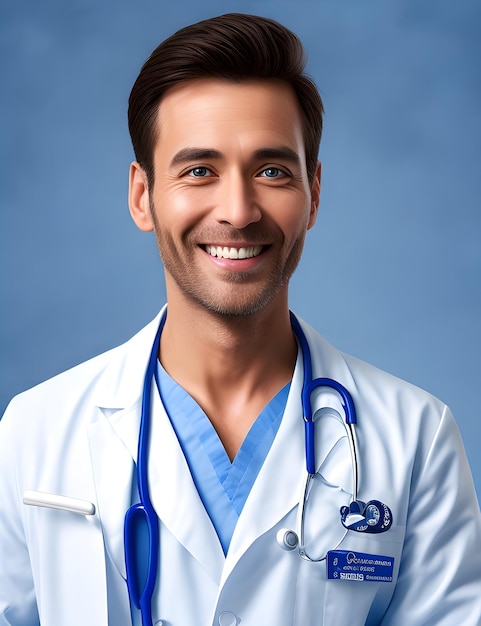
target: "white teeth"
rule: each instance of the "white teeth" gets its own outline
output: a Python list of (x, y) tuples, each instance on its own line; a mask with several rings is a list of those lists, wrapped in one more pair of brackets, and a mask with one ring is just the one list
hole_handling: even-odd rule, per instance
[(206, 245), (206, 251), (211, 255), (219, 258), (234, 259), (247, 259), (259, 255), (262, 250), (262, 246), (255, 246), (238, 248), (230, 247), (231, 248), (211, 245)]
[(206, 246), (205, 249), (211, 256), (215, 256), (220, 259), (250, 259), (251, 257), (259, 255), (262, 251), (262, 246), (250, 246), (247, 248), (229, 248), (226, 246)]

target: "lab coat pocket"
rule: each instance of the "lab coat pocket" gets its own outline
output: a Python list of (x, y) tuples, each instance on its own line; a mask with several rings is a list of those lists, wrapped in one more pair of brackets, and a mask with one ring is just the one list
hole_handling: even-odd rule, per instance
[(371, 555), (374, 560), (378, 557), (387, 557), (394, 560), (392, 582), (381, 582), (362, 580), (347, 580), (333, 579), (327, 580), (324, 602), (324, 624), (331, 626), (348, 624), (352, 626), (374, 626), (380, 623), (393, 595), (397, 578), (402, 550), (405, 531), (405, 526), (393, 526), (387, 532), (378, 534), (367, 534), (351, 531), (347, 535), (338, 549), (354, 554)]
[[(29, 551), (41, 623), (50, 624), (69, 624), (69, 626), (79, 626), (83, 624), (108, 624), (106, 573), (103, 539), (99, 521), (96, 515), (79, 514), (65, 509), (64, 505), (73, 503), (74, 508), (82, 501), (72, 498), (62, 500), (57, 497), (56, 502), (62, 507), (27, 505), (24, 511), (26, 533), (28, 537)], [(27, 499), (33, 495), (27, 491)], [(41, 497), (37, 495), (32, 499)]]

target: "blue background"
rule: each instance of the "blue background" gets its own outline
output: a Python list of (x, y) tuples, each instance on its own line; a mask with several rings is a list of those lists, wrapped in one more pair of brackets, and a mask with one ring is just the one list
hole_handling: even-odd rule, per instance
[(309, 52), (309, 73), (315, 78), (326, 106), (325, 130), (320, 155), (324, 167), (321, 209), (315, 230), (309, 233), (305, 254), (291, 288), (291, 307), (340, 348), (423, 387), (448, 402), (457, 417), (480, 495), (481, 475), (479, 395), (481, 391), (481, 217), (480, 213), (481, 83), (481, 5), (473, 0), (330, 1), (326, 0), (206, 0), (202, 2), (56, 0), (18, 1), (2, 5), (0, 25), (1, 77), (0, 253), (1, 257), (0, 410), (12, 395), (123, 341), (153, 317), (164, 300), (163, 273), (153, 237), (138, 232), (131, 221), (127, 206), (127, 171), (132, 155), (126, 121), (127, 98), (140, 66), (159, 41), (186, 24), (221, 13), (237, 11), (274, 17), (298, 33)]

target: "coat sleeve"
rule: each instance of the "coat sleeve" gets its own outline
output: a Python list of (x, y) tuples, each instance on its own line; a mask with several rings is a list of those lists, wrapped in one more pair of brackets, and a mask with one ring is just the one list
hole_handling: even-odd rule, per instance
[(22, 496), (17, 486), (17, 474), (15, 449), (17, 445), (21, 445), (21, 441), (15, 441), (15, 417), (10, 405), (0, 423), (0, 626), (39, 626), (39, 620), (36, 601), (27, 540), (25, 536), (22, 518)]
[(439, 426), (424, 458), (412, 476), (412, 480), (405, 542), (396, 589), (392, 601), (382, 622), (382, 626), (452, 626), (456, 624), (467, 626), (481, 626), (481, 517), (471, 474), (460, 435), (449, 409), (445, 407)]

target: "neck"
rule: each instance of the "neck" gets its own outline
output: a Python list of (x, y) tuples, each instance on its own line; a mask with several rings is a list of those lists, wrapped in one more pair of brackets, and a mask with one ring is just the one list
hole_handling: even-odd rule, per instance
[(237, 386), (244, 377), (254, 378), (270, 378), (279, 370), (287, 370), (292, 372), (297, 350), (296, 344), (290, 324), (289, 313), (287, 306), (281, 310), (265, 311), (249, 316), (220, 316), (196, 307), (174, 307), (169, 300), (168, 315), (161, 341), (160, 359), (165, 369), (180, 382), (200, 381), (224, 384), (233, 379)]
[(297, 353), (297, 346), (290, 324), (286, 294), (284, 306), (277, 304), (251, 316), (219, 316), (197, 306), (178, 306), (169, 299), (168, 315), (161, 340), (160, 359), (164, 368), (201, 406), (216, 429), (230, 457), (234, 456), (253, 422), (264, 407), (277, 392), (291, 380)]

